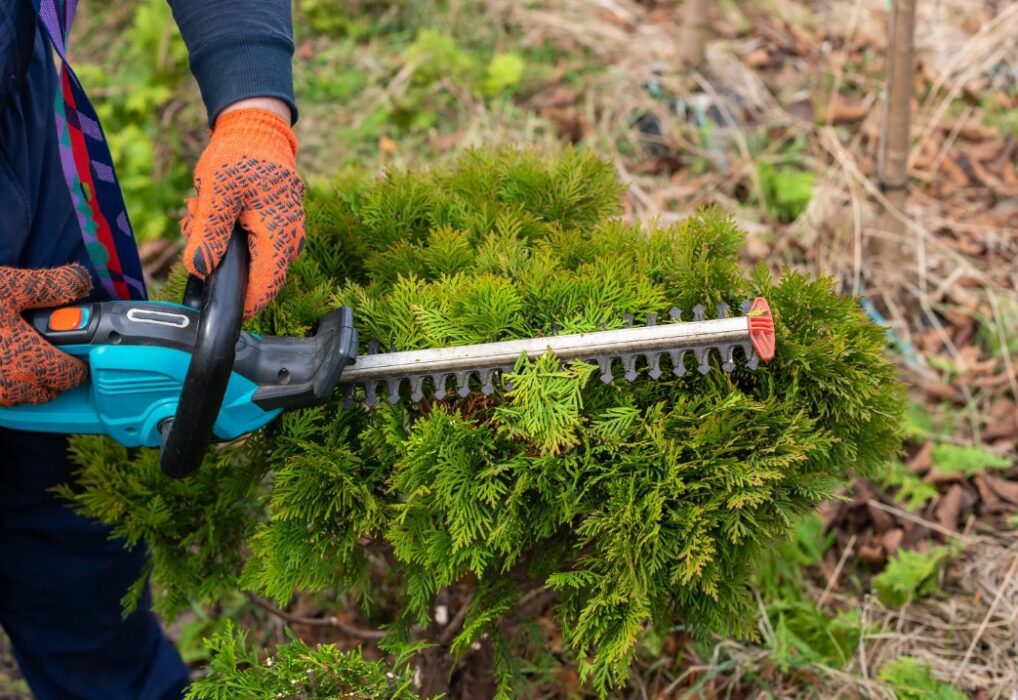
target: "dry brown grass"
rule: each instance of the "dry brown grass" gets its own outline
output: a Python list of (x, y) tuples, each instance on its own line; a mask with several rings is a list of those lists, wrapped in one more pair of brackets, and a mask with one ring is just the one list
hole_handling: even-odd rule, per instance
[(862, 650), (871, 671), (900, 656), (914, 656), (929, 664), (934, 677), (969, 690), (982, 690), (987, 699), (1013, 698), (1018, 690), (1018, 546), (1013, 539), (981, 536), (968, 543), (958, 560), (947, 568), (945, 586), (949, 594), (942, 598), (928, 598), (898, 610), (884, 609), (876, 601), (868, 601), (870, 618), (886, 632), (868, 635)]

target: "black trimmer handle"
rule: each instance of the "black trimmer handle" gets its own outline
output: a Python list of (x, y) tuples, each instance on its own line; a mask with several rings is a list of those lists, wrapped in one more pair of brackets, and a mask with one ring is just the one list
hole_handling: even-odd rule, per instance
[(248, 279), (249, 257), (246, 233), (237, 225), (234, 230), (227, 250), (220, 264), (204, 283), (193, 276), (189, 279), (185, 293), (184, 303), (199, 310), (196, 338), (189, 366), (174, 418), (163, 425), (160, 461), (164, 473), (172, 478), (185, 478), (199, 469), (213, 437), (213, 431), (234, 365), (236, 347), (240, 334)]

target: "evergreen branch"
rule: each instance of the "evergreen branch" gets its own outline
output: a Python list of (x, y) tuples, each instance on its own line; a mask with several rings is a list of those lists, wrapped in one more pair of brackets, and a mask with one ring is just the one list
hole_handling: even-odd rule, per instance
[(320, 618), (299, 616), (278, 608), (267, 601), (250, 592), (246, 595), (252, 603), (266, 611), (292, 625), (296, 624), (314, 627), (330, 627), (338, 629), (351, 636), (371, 640), (379, 640), (385, 637), (385, 631), (364, 629), (344, 622), (333, 616)]
[(223, 628), (204, 643), (212, 657), (205, 674), (193, 681), (186, 694), (187, 700), (231, 700), (259, 698), (286, 698), (290, 700), (337, 700), (341, 698), (364, 700), (419, 700), (411, 670), (383, 660), (367, 660), (360, 649), (345, 651), (332, 644), (307, 645), (292, 636), (289, 642), (277, 645), (270, 655), (262, 654), (257, 646), (251, 643), (246, 632), (236, 628), (231, 620), (227, 619)]

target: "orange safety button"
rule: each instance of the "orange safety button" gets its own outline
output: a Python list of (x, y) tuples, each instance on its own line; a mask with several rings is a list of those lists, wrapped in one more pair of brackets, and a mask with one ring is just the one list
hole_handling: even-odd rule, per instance
[(51, 313), (48, 326), (50, 331), (66, 331), (77, 330), (82, 326), (83, 316), (83, 311), (81, 307), (65, 307), (55, 310)]

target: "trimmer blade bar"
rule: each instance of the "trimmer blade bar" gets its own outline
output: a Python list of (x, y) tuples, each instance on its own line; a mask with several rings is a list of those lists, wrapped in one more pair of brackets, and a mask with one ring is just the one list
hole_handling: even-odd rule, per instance
[(701, 305), (693, 309), (693, 320), (684, 322), (678, 309), (671, 309), (669, 322), (660, 323), (656, 317), (648, 317), (646, 325), (610, 330), (423, 350), (375, 353), (358, 357), (355, 363), (344, 371), (340, 385), (346, 402), (352, 405), (358, 388), (363, 389), (365, 405), (374, 406), (383, 394), (392, 404), (407, 396), (416, 403), (429, 394), (439, 401), (453, 393), (465, 398), (476, 390), (485, 395), (493, 393), (497, 384), (507, 388), (502, 376), (512, 371), (518, 359), (524, 354), (532, 360), (549, 352), (563, 362), (579, 360), (597, 363), (602, 381), (613, 382), (619, 369), (627, 381), (635, 381), (642, 374), (654, 380), (670, 375), (681, 376), (688, 371), (709, 372), (715, 366), (710, 359), (717, 353), (719, 367), (726, 372), (734, 371), (740, 357), (750, 369), (756, 369), (760, 361), (769, 361), (774, 355), (774, 322), (766, 299), (743, 303), (744, 316), (729, 317), (729, 306), (718, 305), (716, 320), (705, 320), (705, 310)]

